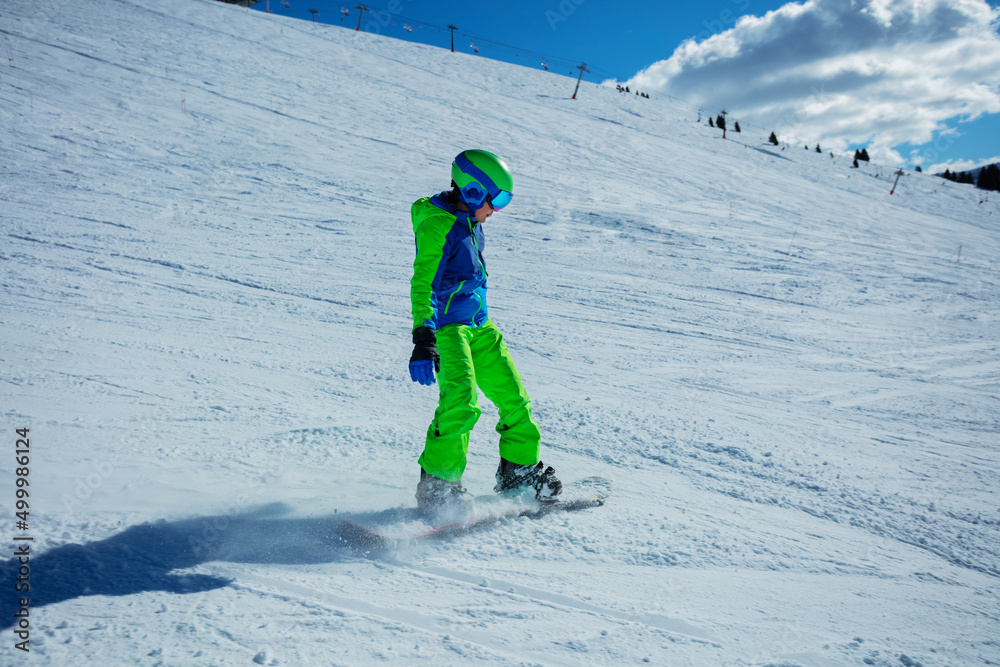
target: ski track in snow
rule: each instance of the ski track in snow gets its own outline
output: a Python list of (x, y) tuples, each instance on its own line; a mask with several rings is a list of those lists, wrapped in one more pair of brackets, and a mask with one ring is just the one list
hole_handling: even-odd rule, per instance
[[(725, 141), (682, 108), (587, 84), (569, 101), (572, 79), (434, 48), (198, 0), (99, 0), (83, 3), (8, 1), (0, 12), (0, 112), (5, 158), (0, 166), (0, 385), (5, 429), (31, 428), (31, 660), (39, 664), (375, 664), (959, 665), (1000, 663), (1000, 508), (997, 503), (1000, 379), (996, 332), (1000, 319), (1000, 199), (929, 175), (907, 174), (891, 198), (892, 170), (734, 133)], [(474, 145), (497, 151), (515, 170), (517, 197), (486, 229), (491, 311), (518, 362), (545, 437), (543, 456), (567, 480), (598, 474), (615, 481), (607, 506), (565, 515), (503, 521), (487, 530), (376, 551), (350, 537), (343, 520), (413, 503), (419, 448), (437, 393), (409, 382), (410, 202), (444, 188), (451, 156)], [(495, 409), (485, 400), (464, 483), (476, 494), (489, 491), (496, 462)], [(0, 597), (0, 664), (20, 664), (11, 625), (16, 601), (9, 590)], [(14, 455), (0, 461), (4, 481), (0, 520), (14, 527)], [(17, 563), (0, 562), (0, 587), (14, 582)]]

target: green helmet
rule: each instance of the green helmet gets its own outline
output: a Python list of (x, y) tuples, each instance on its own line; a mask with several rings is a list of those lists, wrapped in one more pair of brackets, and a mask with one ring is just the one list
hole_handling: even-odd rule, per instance
[(506, 163), (496, 155), (484, 150), (466, 150), (456, 156), (451, 168), (452, 179), (460, 191), (464, 201), (472, 210), (476, 210), (488, 200), (494, 210), (500, 210), (510, 203), (513, 191), (513, 177)]

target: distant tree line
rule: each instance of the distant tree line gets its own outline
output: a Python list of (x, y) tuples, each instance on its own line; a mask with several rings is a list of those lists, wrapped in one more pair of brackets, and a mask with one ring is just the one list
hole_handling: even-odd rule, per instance
[(975, 184), (975, 180), (970, 172), (952, 172), (947, 169), (943, 176), (946, 179), (957, 183), (966, 184)]
[[(630, 93), (632, 92), (628, 86), (621, 86), (619, 83), (616, 87), (617, 91), (621, 93)], [(649, 98), (649, 95), (641, 92), (637, 90), (635, 93), (637, 95), (644, 98)]]
[[(981, 169), (977, 180), (971, 172), (952, 173), (949, 169), (943, 174), (944, 178), (955, 182), (975, 185), (984, 190), (1000, 190), (1000, 163), (995, 163)], [(727, 112), (724, 110), (714, 118), (708, 117), (708, 126), (720, 129), (725, 133), (728, 124), (726, 118)], [(866, 148), (862, 148), (855, 151), (853, 162), (855, 168), (860, 167), (859, 162), (870, 162), (870, 158)], [(768, 141), (775, 146), (781, 145), (775, 133), (771, 131)], [(815, 147), (815, 153), (823, 153), (822, 147), (818, 143)], [(737, 132), (742, 132), (738, 122), (733, 129)], [(619, 85), (620, 92), (631, 92), (626, 88), (622, 89)], [(703, 118), (699, 109), (698, 122)], [(914, 169), (918, 172), (924, 171), (918, 166)], [(809, 146), (805, 145), (806, 150), (809, 150)]]
[[(724, 134), (727, 129), (727, 124), (726, 117), (727, 113), (724, 109), (716, 118), (713, 123), (713, 120), (710, 116), (708, 120), (708, 125), (723, 130)], [(733, 131), (741, 133), (742, 131), (738, 121), (734, 123)], [(700, 113), (699, 115), (699, 121), (700, 119)]]
[(981, 169), (978, 176), (978, 181), (969, 171), (961, 172), (952, 172), (948, 170), (942, 175), (946, 179), (958, 183), (975, 185), (981, 189), (990, 190), (1000, 190), (1000, 166), (995, 163)]

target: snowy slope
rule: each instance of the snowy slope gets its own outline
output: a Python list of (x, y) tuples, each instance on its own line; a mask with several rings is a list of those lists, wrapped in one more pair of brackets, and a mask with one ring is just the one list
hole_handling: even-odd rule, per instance
[[(94, 0), (84, 3), (7, 0), (0, 9), (0, 282), (0, 403), (8, 454), (0, 458), (0, 509), (8, 538), (31, 535), (30, 659), (37, 664), (293, 665), (362, 664), (964, 665), (1000, 662), (1000, 506), (997, 496), (1000, 395), (1000, 206), (980, 191), (927, 175), (907, 174), (891, 197), (892, 171), (798, 148), (776, 148), (750, 133), (720, 136), (683, 109), (585, 84), (574, 102), (569, 78), (366, 34), (270, 16), (208, 0)], [(369, 554), (341, 536), (342, 519), (413, 503), (419, 449), (437, 394), (407, 379), (412, 200), (447, 187), (449, 160), (468, 146), (491, 149), (506, 157), (517, 177), (515, 203), (486, 224), (491, 310), (520, 366), (545, 437), (543, 456), (566, 480), (595, 474), (613, 478), (617, 491), (606, 508), (506, 523), (488, 531)], [(492, 487), (496, 458), (495, 410), (485, 402), (464, 484), (480, 494)], [(15, 531), (15, 428), (31, 428), (30, 530)], [(22, 664), (13, 629), (15, 562), (2, 567), (0, 664)]]

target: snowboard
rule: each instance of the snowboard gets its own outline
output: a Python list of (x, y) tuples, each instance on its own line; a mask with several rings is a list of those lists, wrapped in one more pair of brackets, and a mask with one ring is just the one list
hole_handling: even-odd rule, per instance
[(611, 481), (600, 477), (589, 477), (564, 484), (559, 500), (552, 502), (541, 502), (530, 496), (511, 497), (498, 494), (475, 496), (472, 510), (461, 516), (431, 515), (414, 508), (403, 507), (348, 519), (347, 524), (360, 544), (370, 547), (379, 547), (419, 540), (462, 534), (486, 528), (504, 521), (520, 517), (540, 518), (553, 513), (578, 511), (603, 505), (612, 492)]

